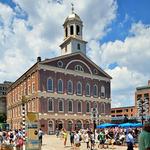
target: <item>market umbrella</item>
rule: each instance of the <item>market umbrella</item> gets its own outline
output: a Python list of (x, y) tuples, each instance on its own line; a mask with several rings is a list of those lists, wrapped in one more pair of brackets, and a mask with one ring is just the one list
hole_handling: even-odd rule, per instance
[(142, 123), (133, 123), (133, 127), (143, 127)]
[(115, 127), (119, 126), (117, 124), (105, 123), (104, 124), (98, 125), (97, 128), (104, 128)]
[(133, 123), (122, 123), (124, 124), (120, 124), (119, 127), (125, 128), (129, 128), (133, 127)]

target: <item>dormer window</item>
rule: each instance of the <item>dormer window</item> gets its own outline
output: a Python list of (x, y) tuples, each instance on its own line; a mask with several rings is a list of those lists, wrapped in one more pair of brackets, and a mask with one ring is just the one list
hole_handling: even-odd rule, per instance
[(84, 70), (82, 66), (80, 65), (76, 65), (75, 68), (76, 71), (79, 71), (83, 72)]

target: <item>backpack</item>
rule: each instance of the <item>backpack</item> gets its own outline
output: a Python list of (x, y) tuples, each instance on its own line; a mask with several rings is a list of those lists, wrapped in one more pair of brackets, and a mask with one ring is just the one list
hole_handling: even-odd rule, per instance
[(13, 133), (10, 133), (10, 137), (12, 140), (14, 136)]

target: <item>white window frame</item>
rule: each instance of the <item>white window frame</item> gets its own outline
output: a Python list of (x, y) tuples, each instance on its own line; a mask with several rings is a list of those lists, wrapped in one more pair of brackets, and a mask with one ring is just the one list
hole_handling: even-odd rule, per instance
[[(97, 84), (94, 84), (93, 91), (93, 95), (94, 97), (98, 97), (98, 88)], [(96, 96), (95, 93), (95, 87), (96, 89)]]
[[(102, 84), (101, 89), (101, 97), (104, 98), (105, 98), (105, 88)], [(102, 96), (102, 93), (104, 93), (104, 96)]]
[[(64, 80), (60, 79), (59, 78), (57, 86), (58, 92), (59, 93), (63, 93), (63, 81)], [(59, 84), (60, 80), (62, 84), (62, 91), (59, 90)]]
[[(78, 95), (82, 95), (83, 91), (82, 92), (82, 84), (79, 80), (77, 83), (77, 88), (76, 86), (77, 90), (76, 92), (77, 94)], [(78, 84), (80, 84), (81, 86), (81, 93), (78, 93)]]
[[(70, 100), (68, 102), (68, 112), (72, 112), (71, 113), (73, 112), (73, 102), (74, 101)], [(69, 102), (72, 102), (72, 111), (69, 111)]]
[[(64, 100), (63, 99), (59, 99), (61, 100), (58, 100), (58, 112), (60, 112), (64, 112)], [(59, 109), (59, 102), (62, 101), (62, 108), (63, 110), (61, 111)]]
[[(86, 104), (86, 113), (90, 113), (91, 109), (91, 103), (87, 101)], [(87, 112), (87, 102), (89, 105), (89, 112)]]
[[(73, 94), (73, 84), (72, 80), (68, 80), (67, 83), (67, 93), (69, 94)], [(71, 88), (72, 88), (70, 93), (68, 89), (70, 88), (68, 88), (69, 86), (69, 81), (71, 84)]]
[[(82, 113), (82, 102), (81, 101), (78, 101), (77, 104), (77, 113)], [(78, 105), (79, 102), (81, 103), (81, 112), (79, 112)]]
[[(47, 103), (48, 108), (48, 112), (54, 112), (54, 100), (50, 98), (48, 100), (48, 105)], [(50, 99), (52, 102), (52, 110), (49, 110), (49, 103)]]
[[(54, 87), (53, 82), (53, 80), (50, 76), (47, 80), (47, 91), (49, 92), (53, 92)], [(52, 81), (52, 90), (50, 90), (48, 89), (49, 83), (50, 78)]]
[[(90, 96), (91, 95), (90, 92), (91, 94), (90, 85), (88, 82), (86, 85), (85, 91), (86, 89), (85, 94), (86, 96)], [(87, 94), (87, 86), (89, 86), (89, 94)]]

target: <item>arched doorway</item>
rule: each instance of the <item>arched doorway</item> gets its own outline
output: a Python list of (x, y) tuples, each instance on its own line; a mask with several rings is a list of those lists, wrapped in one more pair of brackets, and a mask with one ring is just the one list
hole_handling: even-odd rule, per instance
[(63, 127), (63, 123), (60, 119), (57, 123), (58, 130), (61, 130)]
[(79, 120), (77, 120), (76, 125), (76, 130), (80, 130), (82, 127), (82, 122)]
[(73, 126), (73, 124), (71, 120), (69, 120), (68, 123), (68, 131), (71, 131)]
[(90, 127), (90, 124), (88, 120), (85, 122), (84, 128), (87, 129), (91, 128)]
[(54, 130), (54, 125), (53, 121), (49, 121), (48, 124), (48, 134), (53, 134)]

